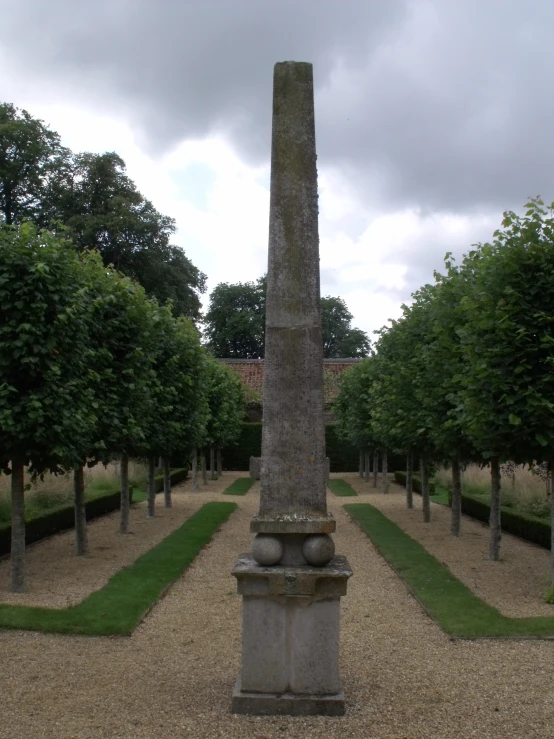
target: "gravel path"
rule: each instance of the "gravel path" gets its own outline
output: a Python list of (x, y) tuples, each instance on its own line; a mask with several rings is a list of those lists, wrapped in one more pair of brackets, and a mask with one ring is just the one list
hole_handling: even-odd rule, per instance
[(0, 631), (0, 696), (0, 739), (160, 739), (182, 737), (193, 739), (274, 739), (278, 737), (342, 739), (467, 739), (554, 739), (554, 643), (537, 641), (505, 642), (454, 642), (442, 634), (342, 509), (344, 500), (330, 496), (330, 507), (337, 517), (336, 551), (348, 555), (355, 573), (342, 604), (341, 668), (348, 714), (340, 718), (260, 718), (229, 715), (231, 691), (240, 661), (240, 602), (230, 571), (239, 553), (249, 550), (248, 520), (259, 504), (254, 490), (245, 497), (232, 498), (241, 506), (130, 638), (83, 638)]
[(554, 616), (554, 605), (544, 603), (543, 595), (550, 582), (550, 552), (503, 532), (501, 544), (501, 561), (493, 562), (488, 559), (489, 527), (466, 516), (462, 516), (461, 537), (450, 536), (450, 508), (437, 504), (431, 504), (431, 524), (424, 524), (422, 516), (422, 497), (414, 494), (414, 509), (410, 511), (406, 508), (405, 488), (391, 483), (389, 493), (385, 495), (360, 479), (359, 475), (346, 474), (341, 476), (362, 496), (361, 502), (367, 501), (379, 509), (412, 537), (422, 544), (432, 555), (448, 566), (452, 573), (480, 597), (508, 617)]

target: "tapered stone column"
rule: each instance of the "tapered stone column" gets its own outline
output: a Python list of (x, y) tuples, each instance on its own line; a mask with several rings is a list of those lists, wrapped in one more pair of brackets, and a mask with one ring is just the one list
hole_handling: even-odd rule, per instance
[(345, 557), (334, 555), (334, 518), (327, 512), (322, 339), (320, 304), (317, 182), (312, 64), (286, 62), (275, 65), (274, 80), (270, 214), (264, 379), (260, 509), (250, 524), (254, 536), (251, 554), (241, 555), (233, 571), (243, 598), (243, 633), (241, 670), (233, 695), (232, 711), (247, 714), (339, 715), (345, 712), (338, 667), (340, 601), (352, 573)]

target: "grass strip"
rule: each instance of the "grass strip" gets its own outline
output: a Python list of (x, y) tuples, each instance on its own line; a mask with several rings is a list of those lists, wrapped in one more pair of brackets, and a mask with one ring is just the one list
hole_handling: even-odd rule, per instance
[(431, 502), (435, 503), (449, 507), (450, 503), (449, 502), (449, 494), (447, 489), (437, 486), (435, 490), (435, 494), (430, 498)]
[(224, 495), (245, 495), (250, 489), (256, 481), (252, 478), (248, 478), (238, 478), (231, 483), (223, 492)]
[(380, 554), (404, 581), (431, 618), (435, 620), (442, 630), (451, 636), (468, 638), (491, 637), (554, 637), (554, 617), (518, 618), (505, 618), (498, 610), (487, 604), (462, 583), (442, 564), (419, 544), (371, 504), (348, 504), (343, 507), (370, 539)]
[(117, 635), (129, 635), (145, 616), (166, 590), (184, 571), (221, 525), (237, 507), (235, 503), (225, 502), (211, 502), (205, 504), (182, 525), (149, 551), (139, 557), (133, 564), (118, 571), (104, 587), (90, 595), (80, 603), (66, 609), (50, 609), (24, 606), (0, 605), (0, 627), (5, 628), (46, 632), (96, 636)]
[(349, 483), (342, 479), (330, 479), (327, 481), (327, 485), (333, 493), (335, 495), (341, 497), (346, 497), (357, 496), (357, 492), (351, 487)]

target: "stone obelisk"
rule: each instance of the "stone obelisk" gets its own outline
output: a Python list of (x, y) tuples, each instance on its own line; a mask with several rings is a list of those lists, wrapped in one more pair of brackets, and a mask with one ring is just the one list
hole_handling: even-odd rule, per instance
[(275, 64), (274, 78), (270, 214), (264, 379), (260, 509), (250, 524), (254, 536), (251, 554), (241, 555), (233, 570), (243, 602), (242, 664), (233, 695), (232, 712), (249, 714), (340, 715), (345, 711), (338, 667), (340, 600), (352, 573), (346, 559), (335, 554), (331, 535), (336, 525), (326, 506), (325, 431), (323, 413), (323, 355), (320, 306), (318, 208), (312, 64), (288, 62)]

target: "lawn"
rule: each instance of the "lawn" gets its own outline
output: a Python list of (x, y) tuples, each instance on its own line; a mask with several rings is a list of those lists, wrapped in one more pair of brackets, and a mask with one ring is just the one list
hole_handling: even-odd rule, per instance
[(66, 609), (50, 609), (24, 606), (0, 605), (0, 627), (5, 628), (60, 633), (101, 636), (112, 635), (128, 635), (132, 632), (167, 589), (185, 570), (222, 524), (237, 507), (235, 503), (225, 502), (211, 502), (205, 504), (179, 528), (170, 534), (156, 546), (141, 556), (132, 565), (123, 568), (112, 577), (104, 587), (93, 593), (77, 605)]
[(346, 497), (357, 496), (357, 492), (344, 480), (340, 479), (330, 479), (327, 481), (327, 485), (335, 496)]
[(224, 495), (234, 495), (241, 496), (246, 494), (254, 484), (256, 482), (253, 478), (245, 477), (243, 478), (238, 478), (231, 483), (223, 492)]
[(380, 554), (406, 583), (412, 593), (430, 616), (434, 619), (444, 632), (452, 636), (469, 638), (490, 637), (554, 637), (554, 617), (520, 618), (508, 618), (476, 596), (472, 591), (455, 577), (448, 569), (371, 504), (348, 504), (343, 507), (370, 539)]

